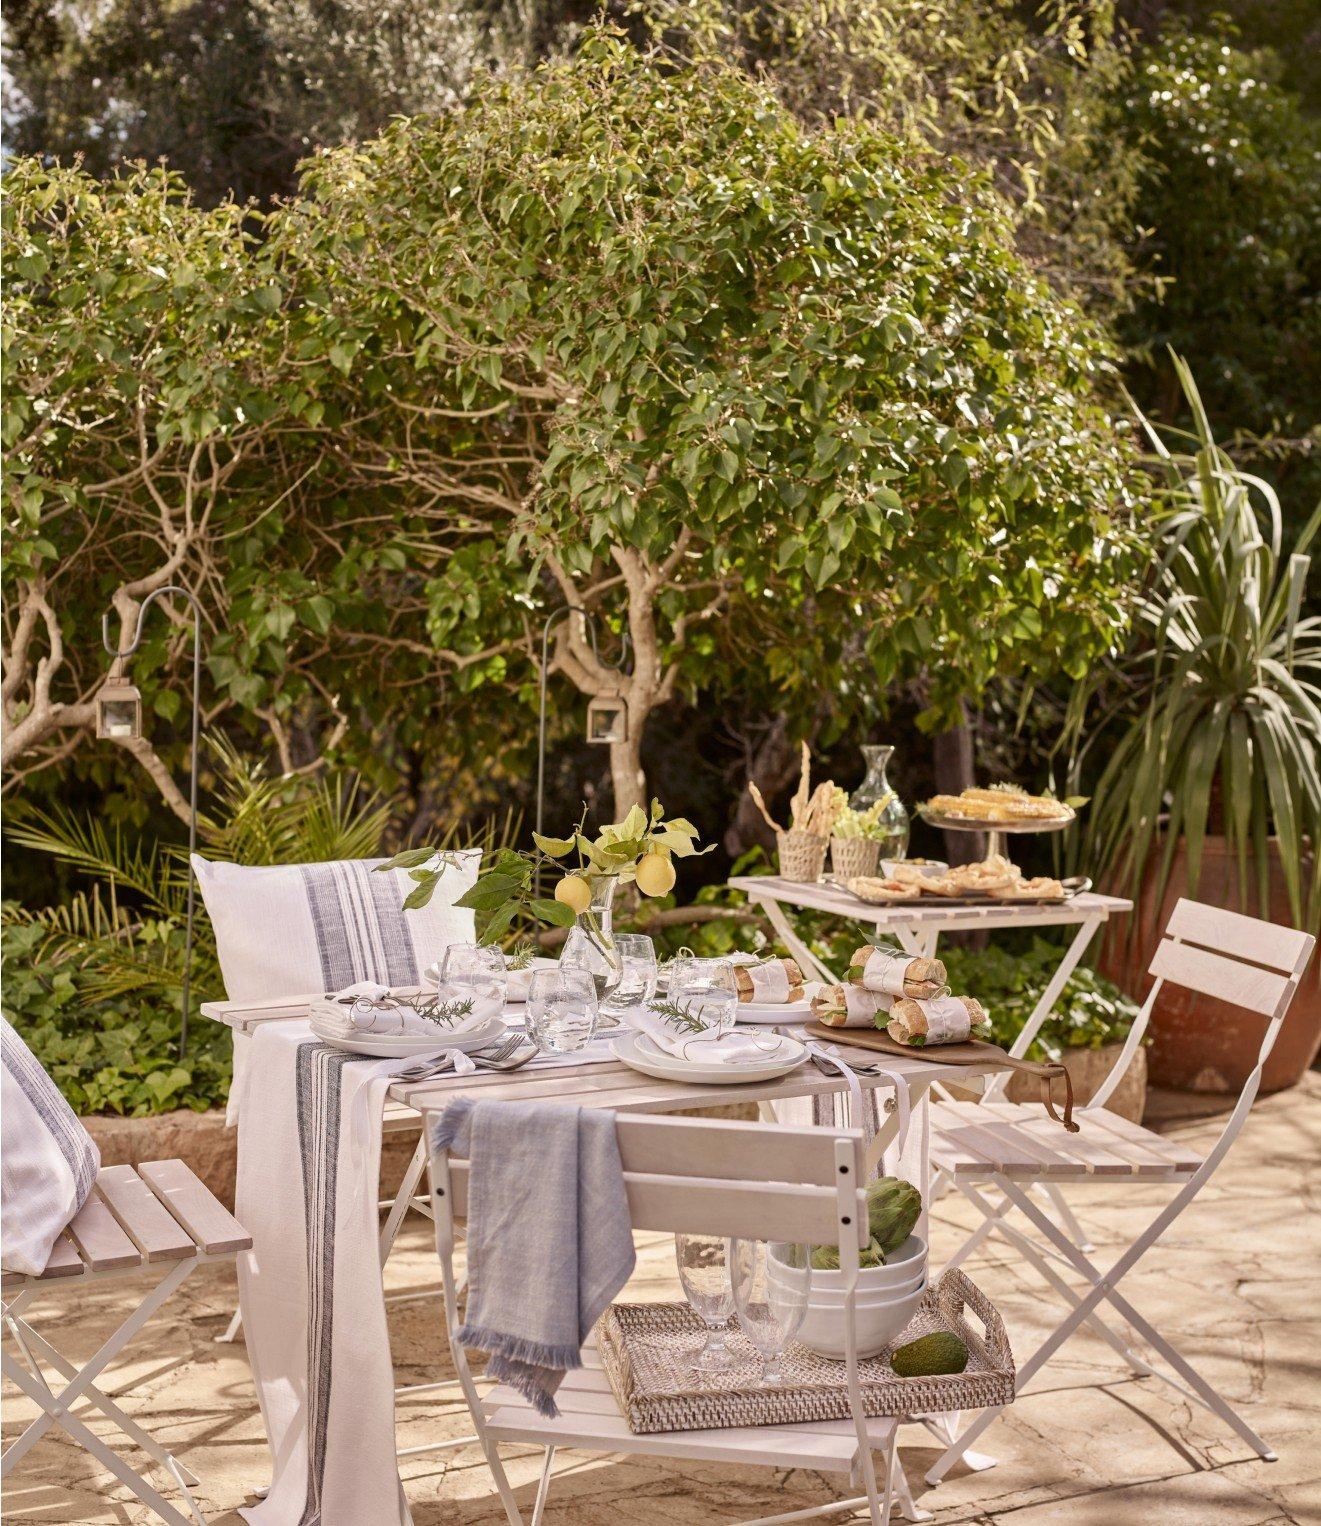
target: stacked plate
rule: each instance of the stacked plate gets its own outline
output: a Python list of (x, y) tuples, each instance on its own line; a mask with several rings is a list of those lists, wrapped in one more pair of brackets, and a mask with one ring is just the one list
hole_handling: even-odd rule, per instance
[(437, 1026), (435, 1033), (401, 1033), (389, 1034), (357, 1029), (347, 1036), (340, 1024), (329, 1025), (314, 1012), (310, 1020), (313, 1034), (324, 1042), (352, 1053), (383, 1059), (421, 1057), (451, 1050), (466, 1052), (483, 1049), (500, 1037), (507, 1027), (502, 1017), (494, 1015), (478, 1027), (452, 1034)]
[(794, 1039), (778, 1035), (773, 1047), (769, 1045), (765, 1061), (716, 1062), (687, 1060), (667, 1053), (642, 1033), (630, 1031), (613, 1040), (612, 1051), (618, 1060), (636, 1070), (653, 1077), (700, 1084), (733, 1085), (767, 1081), (789, 1074), (808, 1058), (806, 1045)]

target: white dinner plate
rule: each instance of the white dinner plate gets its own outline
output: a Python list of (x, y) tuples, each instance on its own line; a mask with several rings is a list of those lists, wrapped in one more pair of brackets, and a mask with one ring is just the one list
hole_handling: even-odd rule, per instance
[(793, 1003), (739, 1002), (736, 1011), (736, 1021), (741, 1024), (756, 1025), (792, 1025), (806, 1022), (812, 1019), (811, 1000), (822, 988), (822, 982), (804, 982), (804, 996), (801, 1001)]
[(349, 1038), (321, 1028), (314, 1015), (311, 1020), (312, 1031), (321, 1041), (354, 1053), (380, 1058), (404, 1058), (436, 1054), (450, 1049), (463, 1052), (484, 1048), (495, 1041), (505, 1030), (506, 1025), (501, 1017), (495, 1015), (480, 1027), (461, 1034), (446, 1034), (440, 1031), (434, 1036), (423, 1034), (382, 1034), (363, 1032)]
[(737, 1085), (776, 1079), (792, 1072), (808, 1058), (807, 1047), (792, 1038), (783, 1040), (788, 1049), (777, 1058), (764, 1063), (724, 1064), (694, 1062), (669, 1055), (642, 1041), (646, 1035), (631, 1031), (613, 1040), (612, 1051), (617, 1059), (640, 1072), (657, 1078), (712, 1085)]

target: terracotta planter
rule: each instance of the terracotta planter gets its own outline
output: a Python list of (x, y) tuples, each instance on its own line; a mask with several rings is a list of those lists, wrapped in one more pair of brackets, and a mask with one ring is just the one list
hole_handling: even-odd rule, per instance
[[(1220, 1000), (1166, 986), (1150, 1019), (1149, 1074), (1153, 1085), (1200, 1092), (1237, 1093), (1255, 1065), (1265, 1027), (1264, 1019)], [(1251, 915), (1261, 915), (1255, 900), (1245, 905), (1237, 894), (1236, 864), (1223, 836), (1206, 838), (1201, 877), (1196, 893), (1188, 888), (1184, 845), (1177, 850), (1165, 894), (1157, 904), (1155, 893), (1156, 866), (1149, 867), (1133, 914), (1112, 921), (1099, 963), (1100, 969), (1136, 999), (1144, 999), (1152, 983), (1145, 973), (1174, 905), (1181, 896)], [(1304, 978), (1264, 1071), (1261, 1091), (1272, 1092), (1294, 1085), (1313, 1062), (1321, 1045), (1321, 964), (1314, 958)], [(1273, 851), (1269, 887), (1269, 920), (1284, 925), (1292, 923), (1281, 862)]]

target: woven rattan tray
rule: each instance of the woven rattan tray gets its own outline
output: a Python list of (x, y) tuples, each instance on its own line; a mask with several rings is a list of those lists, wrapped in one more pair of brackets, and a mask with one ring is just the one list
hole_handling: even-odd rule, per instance
[[(782, 1358), (783, 1386), (770, 1389), (755, 1387), (761, 1364), (740, 1332), (733, 1328), (727, 1345), (739, 1364), (727, 1372), (704, 1375), (698, 1387), (692, 1366), (706, 1330), (686, 1304), (615, 1304), (598, 1325), (599, 1355), (629, 1429), (637, 1434), (847, 1419), (850, 1414), (844, 1364), (821, 1357), (796, 1344)], [(937, 1330), (953, 1331), (968, 1345), (969, 1361), (964, 1373), (900, 1379), (888, 1364), (892, 1348), (858, 1364), (866, 1415), (876, 1417), (1005, 1406), (1014, 1398), (1015, 1368), (1003, 1324), (993, 1305), (959, 1270), (951, 1270), (929, 1290), (895, 1347)]]

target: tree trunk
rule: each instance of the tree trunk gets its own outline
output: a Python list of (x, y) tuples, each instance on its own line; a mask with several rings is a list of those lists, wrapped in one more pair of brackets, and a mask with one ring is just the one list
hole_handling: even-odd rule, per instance
[[(956, 795), (975, 784), (972, 730), (965, 718), (962, 723), (933, 737), (933, 758), (936, 792), (942, 794)], [(946, 857), (951, 864), (974, 862), (986, 857), (987, 835), (982, 832), (945, 831)]]
[(630, 703), (628, 719), (628, 734), (626, 740), (610, 743), (610, 765), (614, 803), (614, 821), (621, 821), (633, 805), (648, 806), (647, 785), (641, 761), (641, 744), (646, 715), (638, 713)]
[(780, 712), (750, 755), (747, 771), (747, 781), (742, 790), (732, 819), (724, 834), (723, 845), (732, 858), (737, 858), (755, 845), (761, 845), (769, 852), (775, 849), (775, 838), (752, 799), (749, 784), (755, 783), (766, 799), (771, 800), (791, 782), (799, 766), (800, 753), (797, 744), (790, 739), (787, 717)]

